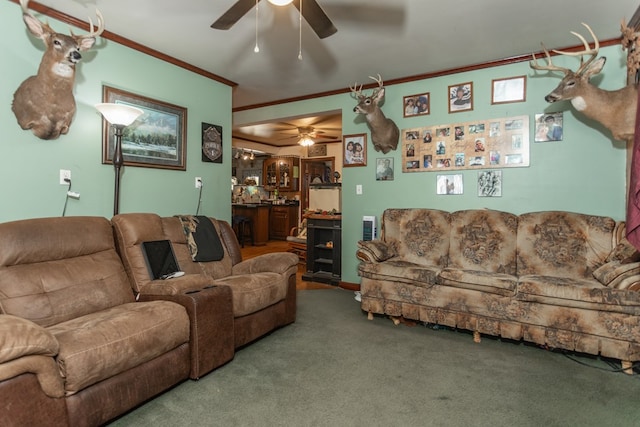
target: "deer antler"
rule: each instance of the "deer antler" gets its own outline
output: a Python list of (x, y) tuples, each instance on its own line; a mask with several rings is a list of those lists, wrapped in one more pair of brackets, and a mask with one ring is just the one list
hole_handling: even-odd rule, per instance
[[(585, 23), (581, 24), (586, 27), (589, 32), (594, 40), (594, 47), (590, 49), (589, 43), (585, 39), (585, 38), (578, 33), (573, 31), (570, 32), (581, 40), (585, 48), (583, 51), (571, 52), (557, 50), (553, 50), (553, 52), (563, 55), (572, 56), (580, 56), (580, 66), (576, 73), (577, 74), (581, 74), (588, 66), (593, 60), (595, 60), (599, 51), (599, 41), (590, 27), (590, 26)], [(585, 62), (583, 56), (588, 54), (592, 56)]]
[(537, 70), (554, 71), (560, 71), (566, 74), (570, 73), (570, 69), (553, 65), (550, 54), (543, 43), (540, 43), (546, 56), (547, 65), (539, 65), (535, 54), (531, 54), (533, 59), (530, 63), (530, 67)]
[[(98, 37), (103, 33), (105, 29), (104, 24), (104, 20), (103, 16), (100, 11), (96, 8), (96, 12), (98, 28), (94, 30), (94, 25), (90, 16), (89, 19), (89, 34), (82, 36), (87, 38), (94, 37)], [(70, 28), (71, 35), (75, 37), (76, 36)]]
[(376, 96), (379, 91), (383, 88), (383, 82), (381, 77), (380, 74), (377, 74), (377, 78), (372, 76), (369, 76), (369, 78), (377, 82), (378, 84), (378, 88), (374, 89), (374, 90), (371, 96), (372, 98)]
[(351, 91), (351, 96), (356, 99), (360, 99), (363, 97), (362, 92), (362, 84), (357, 88), (358, 83), (356, 81), (353, 86), (354, 87), (350, 86), (349, 87)]
[[(573, 52), (557, 50), (552, 50), (552, 52), (560, 55), (575, 56), (580, 56), (580, 65), (575, 74), (579, 75), (584, 72), (592, 61), (596, 59), (599, 49), (599, 41), (590, 27), (585, 23), (581, 24), (586, 27), (594, 40), (594, 47), (590, 48), (589, 44), (582, 35), (573, 31), (570, 32), (581, 40), (585, 48), (584, 50)], [(550, 54), (542, 42), (541, 44), (547, 59), (547, 65), (538, 65), (536, 55), (532, 54), (533, 59), (530, 63), (531, 68), (538, 70), (561, 71), (566, 74), (572, 71), (570, 69), (553, 65)], [(583, 56), (588, 54), (592, 56), (585, 62)]]

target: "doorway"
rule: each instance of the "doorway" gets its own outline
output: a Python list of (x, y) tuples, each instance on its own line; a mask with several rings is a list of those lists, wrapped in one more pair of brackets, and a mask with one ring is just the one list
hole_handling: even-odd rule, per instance
[(312, 158), (305, 158), (301, 159), (301, 165), (300, 208), (302, 213), (309, 207), (309, 192), (310, 184), (314, 183), (331, 183), (335, 182), (334, 174), (335, 170), (335, 157), (316, 157)]

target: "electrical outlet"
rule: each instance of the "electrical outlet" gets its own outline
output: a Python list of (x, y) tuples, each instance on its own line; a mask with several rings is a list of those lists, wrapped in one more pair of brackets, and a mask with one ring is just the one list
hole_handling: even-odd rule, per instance
[(71, 171), (69, 170), (60, 169), (59, 174), (59, 184), (62, 185), (67, 185), (70, 184), (64, 180), (66, 179), (71, 180)]
[(361, 184), (357, 184), (359, 185), (356, 185), (356, 194), (358, 195), (362, 195), (363, 193), (363, 188)]
[(195, 188), (198, 189), (202, 187), (202, 178), (200, 177), (195, 177)]

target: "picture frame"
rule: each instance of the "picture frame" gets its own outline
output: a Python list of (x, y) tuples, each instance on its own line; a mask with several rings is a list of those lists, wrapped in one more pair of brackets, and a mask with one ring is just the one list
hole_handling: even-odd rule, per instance
[(223, 129), (222, 126), (202, 122), (201, 125), (202, 149), (202, 156), (201, 158), (202, 162), (217, 163), (222, 163), (223, 157), (223, 152), (222, 133)]
[(502, 104), (520, 102), (526, 101), (526, 75), (497, 79), (492, 79), (491, 105)]
[(464, 111), (469, 111), (473, 110), (473, 82), (467, 82), (448, 86), (448, 112), (452, 113)]
[[(180, 170), (186, 170), (186, 149), (187, 109), (182, 107), (104, 85), (103, 90), (103, 102), (129, 105), (142, 109), (144, 113), (132, 124), (123, 129), (122, 148), (125, 166), (130, 166)], [(112, 163), (115, 140), (114, 128), (103, 119), (102, 164)]]
[(464, 194), (463, 179), (463, 174), (448, 174), (446, 175), (437, 175), (436, 182), (437, 187), (435, 192), (439, 195), (460, 195)]
[(376, 158), (376, 181), (394, 181), (394, 159), (391, 157), (386, 157), (382, 158)]
[(367, 134), (363, 133), (364, 134), (359, 134), (343, 135), (343, 167), (366, 166), (367, 152)]
[(410, 117), (426, 115), (430, 114), (430, 92), (406, 96), (403, 97), (403, 117)]
[(307, 157), (326, 157), (327, 155), (327, 144), (314, 144), (312, 145), (307, 147)]
[(478, 172), (478, 178), (477, 182), (478, 186), (478, 197), (502, 197), (502, 170), (487, 170)]
[(552, 113), (545, 113), (535, 114), (535, 121), (534, 142), (538, 142), (563, 141), (563, 112), (554, 112)]

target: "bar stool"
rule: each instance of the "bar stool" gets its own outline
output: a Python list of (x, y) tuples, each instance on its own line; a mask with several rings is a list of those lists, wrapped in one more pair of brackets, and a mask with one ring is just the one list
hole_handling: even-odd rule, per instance
[(244, 248), (244, 244), (245, 238), (249, 238), (252, 246), (254, 246), (253, 230), (253, 226), (252, 219), (248, 217), (240, 215), (236, 215), (232, 217), (232, 225), (235, 232), (238, 240), (242, 248)]

